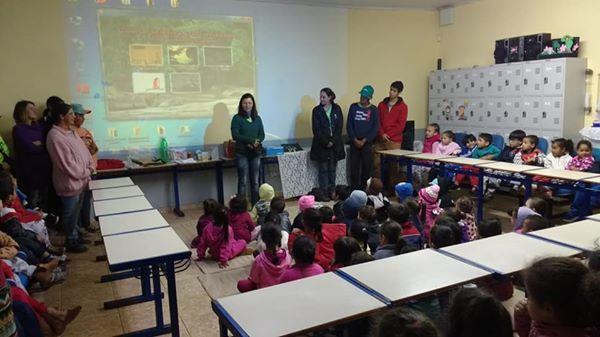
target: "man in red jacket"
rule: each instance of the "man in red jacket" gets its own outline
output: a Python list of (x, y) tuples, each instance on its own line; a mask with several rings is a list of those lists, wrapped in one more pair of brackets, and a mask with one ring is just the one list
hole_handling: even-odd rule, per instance
[[(374, 159), (375, 177), (381, 177), (381, 165), (380, 157), (377, 153), (377, 151), (385, 150), (400, 149), (402, 144), (402, 138), (408, 114), (408, 107), (399, 95), (403, 90), (404, 86), (401, 81), (394, 81), (390, 87), (389, 96), (379, 103), (378, 107), (380, 114), (380, 124), (379, 133), (374, 146)], [(399, 169), (398, 165), (394, 163), (390, 163), (388, 169), (388, 176), (386, 182), (387, 190), (392, 190), (394, 185), (399, 181)]]

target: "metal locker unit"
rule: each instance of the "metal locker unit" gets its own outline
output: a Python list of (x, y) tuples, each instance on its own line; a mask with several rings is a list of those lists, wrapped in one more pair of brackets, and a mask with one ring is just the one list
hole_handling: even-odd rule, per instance
[[(442, 105), (442, 117), (430, 112), (430, 122), (440, 123), (442, 129), (451, 128), (469, 129), (471, 133), (479, 133), (485, 130), (498, 134), (504, 134), (506, 130), (519, 128), (542, 137), (551, 139), (558, 136), (579, 139), (579, 131), (584, 125), (585, 70), (588, 62), (582, 58), (562, 58), (557, 59), (522, 62), (464, 69), (433, 71), (430, 76), (430, 100), (441, 100), (433, 103)], [(459, 106), (464, 106), (464, 110), (459, 110)], [(438, 84), (439, 91), (435, 90)]]

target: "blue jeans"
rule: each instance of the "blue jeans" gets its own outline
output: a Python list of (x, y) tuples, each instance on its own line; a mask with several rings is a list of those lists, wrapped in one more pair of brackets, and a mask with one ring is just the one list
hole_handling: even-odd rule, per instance
[(318, 175), (319, 187), (330, 196), (333, 191), (335, 187), (336, 177), (337, 161), (333, 158), (322, 162), (318, 162)]
[[(590, 214), (584, 214), (585, 204), (589, 205), (588, 211), (590, 211), (594, 208), (600, 205), (600, 195), (596, 193), (587, 195), (581, 191), (576, 191), (568, 216), (576, 215), (582, 218)], [(600, 191), (600, 185), (595, 185), (590, 188), (597, 191)]]
[(260, 161), (260, 157), (249, 157), (242, 154), (236, 154), (236, 162), (238, 178), (238, 187), (237, 191), (238, 195), (246, 196), (246, 181), (250, 176), (251, 197), (251, 201), (253, 205), (259, 198), (259, 179)]
[(79, 238), (77, 227), (79, 220), (82, 202), (83, 202), (83, 193), (77, 194), (79, 195), (69, 197), (63, 196), (60, 197), (62, 202), (62, 216), (65, 232), (67, 236), (67, 242), (76, 242)]

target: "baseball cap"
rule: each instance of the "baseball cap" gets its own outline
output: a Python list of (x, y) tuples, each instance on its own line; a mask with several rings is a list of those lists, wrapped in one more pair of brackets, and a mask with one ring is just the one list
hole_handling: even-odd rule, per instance
[(374, 88), (370, 85), (365, 85), (361, 90), (359, 93), (362, 97), (366, 97), (370, 99), (373, 97), (374, 92)]
[(89, 109), (84, 108), (82, 104), (76, 103), (72, 103), (71, 106), (74, 113), (78, 115), (83, 115), (91, 113), (92, 111)]

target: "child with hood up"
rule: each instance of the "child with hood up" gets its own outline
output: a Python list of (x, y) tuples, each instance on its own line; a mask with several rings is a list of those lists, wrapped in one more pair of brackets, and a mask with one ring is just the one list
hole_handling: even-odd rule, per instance
[(254, 222), (259, 226), (264, 223), (264, 219), (267, 213), (269, 213), (271, 200), (274, 198), (275, 194), (274, 188), (270, 184), (264, 183), (259, 187), (259, 200), (254, 206), (251, 210), (250, 214)]
[(418, 194), (419, 200), (421, 207), (421, 219), (424, 219), (424, 235), (426, 239), (429, 239), (430, 232), (432, 227), (434, 226), (436, 217), (440, 214), (441, 210), (438, 204), (438, 197), (440, 189), (439, 185), (432, 185), (420, 189)]

